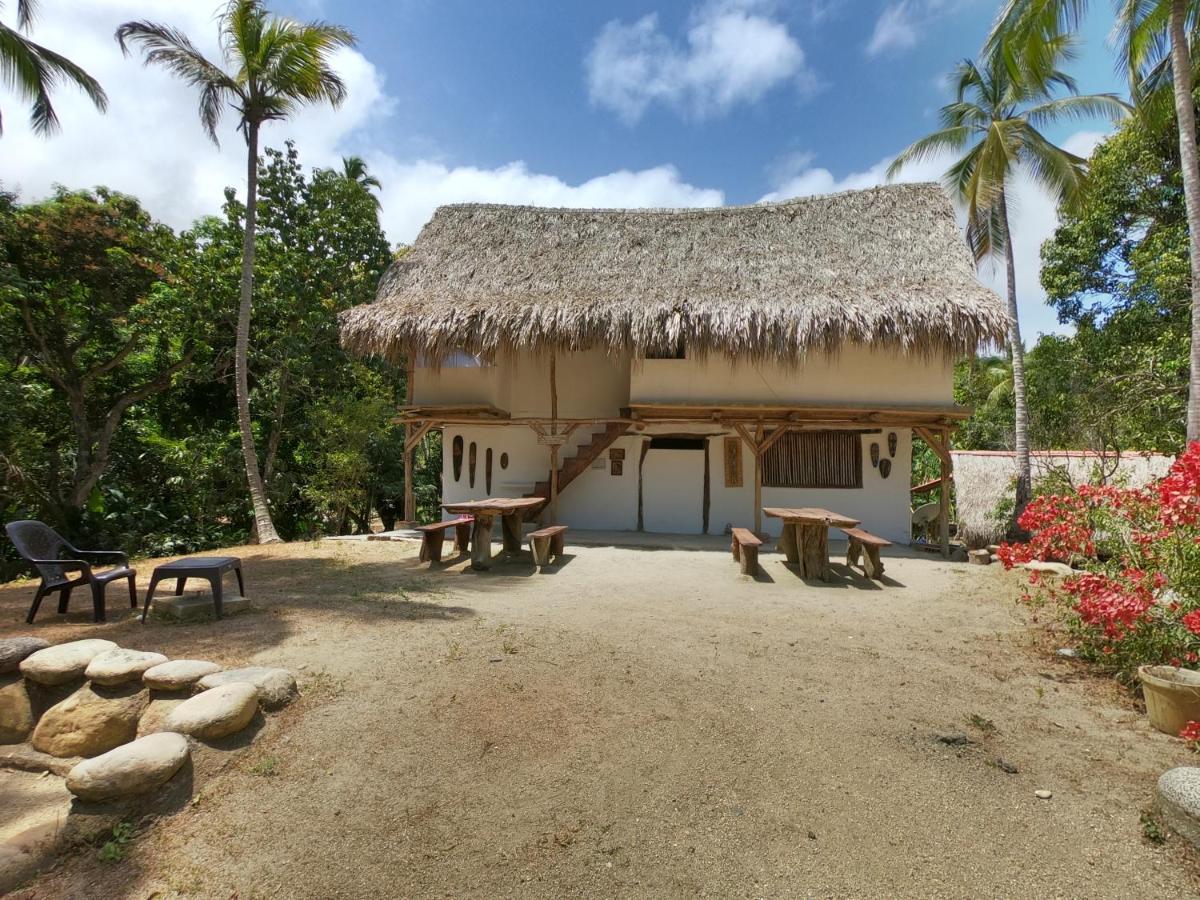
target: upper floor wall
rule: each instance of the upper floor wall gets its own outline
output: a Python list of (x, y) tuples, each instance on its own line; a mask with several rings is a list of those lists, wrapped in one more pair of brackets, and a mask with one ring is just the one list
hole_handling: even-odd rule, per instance
[(730, 360), (716, 356), (698, 360), (638, 360), (631, 368), (630, 401), (635, 404), (661, 403), (665, 404), (858, 405), (877, 404), (887, 406), (948, 404), (953, 402), (953, 361), (850, 346), (835, 354), (813, 353), (796, 365)]
[[(851, 346), (835, 354), (813, 354), (798, 364), (732, 362), (725, 358), (641, 360), (610, 356), (600, 349), (558, 354), (555, 360), (559, 418), (611, 417), (631, 404), (732, 405), (847, 405), (920, 406), (953, 403), (953, 365), (951, 361)], [(494, 365), (463, 367), (461, 359), (437, 369), (418, 367), (414, 375), (414, 402), (420, 405), (491, 405), (518, 417), (550, 417), (551, 397), (548, 356), (522, 354), (500, 356)]]

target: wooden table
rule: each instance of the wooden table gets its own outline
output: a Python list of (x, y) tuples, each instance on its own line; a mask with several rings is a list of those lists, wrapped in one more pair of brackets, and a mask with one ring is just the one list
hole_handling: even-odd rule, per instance
[(474, 516), (471, 537), (471, 568), (478, 570), (487, 570), (492, 564), (491, 546), (493, 521), (496, 516), (501, 517), (503, 548), (505, 553), (520, 553), (522, 544), (522, 523), (525, 513), (542, 505), (546, 502), (543, 498), (532, 497), (528, 498), (497, 498), (448, 504), (443, 504), (443, 509), (452, 514)]
[(828, 530), (830, 526), (846, 528), (859, 526), (860, 521), (822, 508), (783, 508), (765, 507), (761, 510), (766, 516), (783, 519), (783, 528), (778, 547), (784, 552), (789, 563), (798, 564), (801, 578), (817, 578), (824, 581), (830, 581), (832, 577), (829, 561), (828, 540)]

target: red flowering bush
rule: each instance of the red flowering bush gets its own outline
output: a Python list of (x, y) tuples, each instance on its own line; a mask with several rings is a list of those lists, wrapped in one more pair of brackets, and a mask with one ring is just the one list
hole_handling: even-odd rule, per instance
[(1179, 733), (1179, 737), (1193, 745), (1200, 744), (1200, 722), (1194, 721), (1189, 721)]
[(1077, 568), (1077, 573), (1053, 582), (1031, 572), (1029, 601), (1050, 605), (1075, 638), (1080, 655), (1103, 665), (1125, 681), (1133, 681), (1138, 666), (1150, 664), (1190, 665), (1200, 660), (1200, 442), (1195, 442), (1175, 461), (1167, 475), (1154, 484), (1135, 489), (1103, 485), (1083, 485), (1070, 494), (1038, 497), (1031, 501), (1017, 522), (1031, 537), (1024, 543), (1001, 545), (998, 555), (1007, 568), (1036, 560), (1066, 562)]

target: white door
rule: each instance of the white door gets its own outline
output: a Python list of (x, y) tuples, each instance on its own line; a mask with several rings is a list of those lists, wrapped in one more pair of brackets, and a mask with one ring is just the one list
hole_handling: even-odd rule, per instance
[(659, 533), (698, 534), (703, 532), (703, 497), (705, 453), (702, 449), (668, 449), (652, 448), (647, 451), (641, 470), (642, 482), (643, 526), (645, 531)]

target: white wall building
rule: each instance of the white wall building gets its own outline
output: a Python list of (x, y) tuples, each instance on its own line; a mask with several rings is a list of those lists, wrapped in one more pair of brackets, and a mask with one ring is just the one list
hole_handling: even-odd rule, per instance
[(778, 533), (778, 520), (760, 517), (762, 506), (821, 506), (862, 520), (865, 528), (895, 541), (909, 540), (909, 474), (913, 432), (945, 447), (950, 430), (968, 412), (952, 403), (953, 360), (985, 343), (1002, 343), (1008, 320), (1001, 300), (979, 284), (947, 199), (935, 185), (904, 185), (754, 207), (677, 211), (552, 210), (472, 205), (441, 208), (382, 283), (376, 301), (343, 315), (343, 340), (354, 349), (408, 362), (412, 397), (404, 411), (415, 440), (431, 428), (442, 429), (444, 501), (536, 495), (548, 498), (541, 515), (578, 528), (715, 534), (737, 525)]

